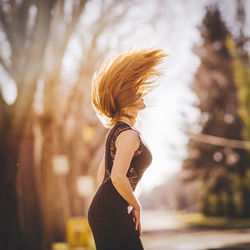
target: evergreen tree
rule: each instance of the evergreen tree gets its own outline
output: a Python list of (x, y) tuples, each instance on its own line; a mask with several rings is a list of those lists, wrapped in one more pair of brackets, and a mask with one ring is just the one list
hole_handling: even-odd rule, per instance
[[(237, 37), (228, 36), (226, 40), (226, 44), (233, 61), (232, 62), (232, 67), (234, 79), (237, 88), (238, 106), (238, 114), (240, 115), (243, 125), (241, 132), (242, 138), (246, 141), (250, 141), (250, 66), (249, 53), (246, 49), (246, 44), (249, 39), (243, 32), (243, 28), (245, 24), (245, 13), (243, 3), (242, 1), (238, 1), (237, 10), (237, 20), (240, 25), (239, 32)], [(240, 178), (240, 193), (242, 201), (242, 216), (250, 216), (250, 199), (249, 201), (250, 193), (250, 168), (249, 164), (250, 160), (250, 149), (248, 146), (246, 151), (245, 149), (243, 156), (244, 160), (242, 166), (238, 171)]]
[[(202, 24), (199, 28), (203, 39), (203, 45), (194, 47), (196, 53), (200, 56), (201, 62), (191, 87), (199, 101), (193, 105), (200, 109), (201, 114), (198, 123), (201, 129), (196, 138), (203, 138), (207, 135), (223, 138), (225, 143), (228, 140), (242, 140), (247, 138), (243, 136), (249, 131), (248, 122), (245, 121), (242, 113), (246, 114), (250, 108), (239, 96), (244, 96), (245, 90), (237, 84), (235, 72), (235, 59), (228, 46), (231, 35), (222, 19), (216, 4), (208, 7)], [(205, 190), (201, 210), (205, 215), (215, 215), (219, 216), (224, 215), (233, 217), (240, 216), (250, 216), (250, 211), (247, 196), (249, 191), (243, 183), (250, 183), (250, 180), (245, 177), (249, 170), (249, 154), (245, 147), (241, 148), (236, 145), (224, 143), (216, 145), (216, 141), (207, 139), (207, 141), (195, 140), (191, 138), (187, 146), (188, 152), (188, 156), (183, 162), (183, 170), (187, 172), (188, 176), (184, 181), (192, 181), (199, 179), (203, 181)], [(193, 132), (190, 128), (188, 133)]]

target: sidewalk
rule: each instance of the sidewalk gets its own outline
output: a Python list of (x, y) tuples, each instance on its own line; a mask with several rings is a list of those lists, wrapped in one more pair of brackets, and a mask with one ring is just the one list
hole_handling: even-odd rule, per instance
[(142, 237), (141, 237), (145, 250), (199, 250), (232, 249), (236, 250), (241, 249), (250, 249), (250, 228), (240, 229), (203, 229), (190, 227), (179, 221), (174, 212), (163, 211), (159, 210), (142, 210), (141, 216), (142, 232)]

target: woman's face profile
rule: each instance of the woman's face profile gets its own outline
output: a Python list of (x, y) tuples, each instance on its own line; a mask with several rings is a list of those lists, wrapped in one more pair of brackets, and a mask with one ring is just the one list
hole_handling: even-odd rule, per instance
[(144, 101), (141, 94), (137, 94), (136, 97), (136, 99), (134, 103), (127, 107), (126, 108), (128, 113), (133, 116), (136, 117), (138, 112), (146, 107), (146, 104), (145, 106)]
[(133, 108), (139, 110), (137, 111), (144, 109), (146, 106), (142, 97), (142, 95), (138, 94), (137, 93), (137, 98), (133, 106)]

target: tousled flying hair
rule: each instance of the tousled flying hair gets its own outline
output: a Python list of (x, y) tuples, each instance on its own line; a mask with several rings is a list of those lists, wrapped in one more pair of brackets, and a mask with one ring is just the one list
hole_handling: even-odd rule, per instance
[(154, 77), (163, 74), (156, 69), (156, 66), (161, 63), (163, 58), (169, 55), (162, 49), (157, 49), (151, 48), (147, 49), (137, 48), (130, 48), (116, 57), (107, 58), (102, 65), (99, 70), (94, 73), (91, 92), (92, 104), (96, 112), (97, 116), (104, 126), (104, 127), (109, 128), (116, 124), (121, 116), (125, 116), (133, 120), (133, 117), (125, 113), (123, 109), (133, 105), (138, 97), (138, 95), (144, 96), (159, 85), (152, 85), (155, 81)]

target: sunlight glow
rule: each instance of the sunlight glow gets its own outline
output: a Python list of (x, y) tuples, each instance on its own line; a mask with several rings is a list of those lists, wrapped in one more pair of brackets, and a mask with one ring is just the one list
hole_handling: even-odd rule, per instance
[(53, 168), (54, 172), (58, 175), (65, 175), (67, 174), (69, 170), (69, 166), (68, 157), (65, 155), (55, 155), (53, 158)]
[(8, 105), (10, 105), (14, 103), (17, 97), (17, 89), (16, 84), (12, 78), (10, 78), (10, 77), (2, 67), (0, 65), (0, 94), (2, 94), (3, 98)]
[(79, 176), (77, 179), (77, 190), (79, 195), (83, 197), (87, 197), (94, 193), (94, 181), (92, 177), (93, 176)]

